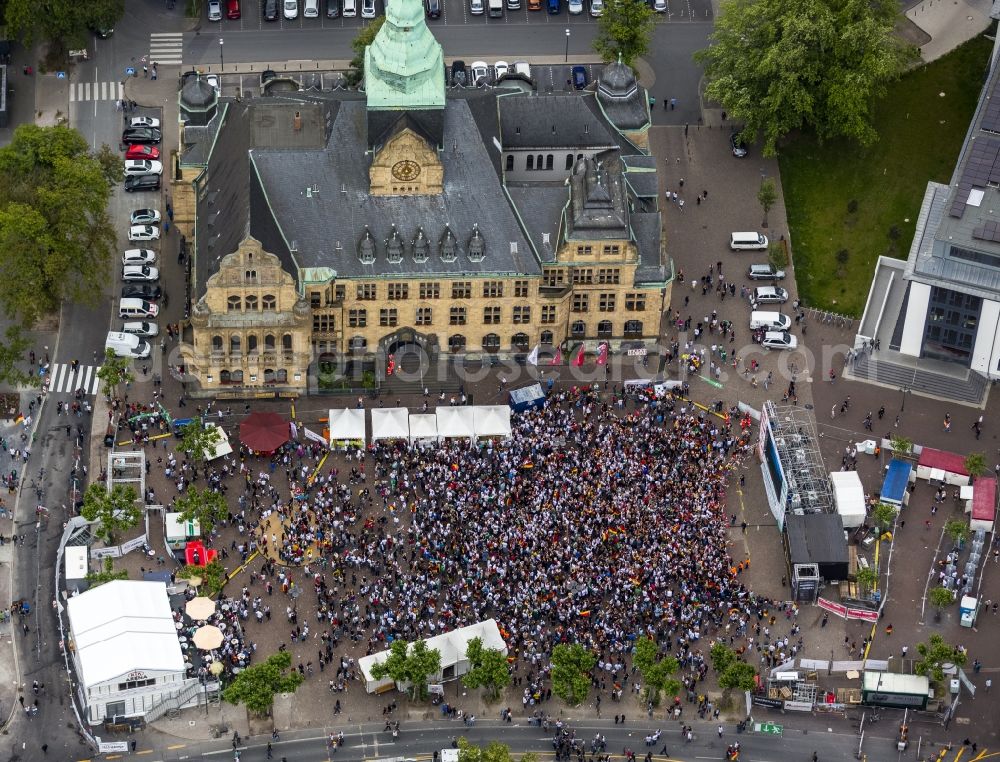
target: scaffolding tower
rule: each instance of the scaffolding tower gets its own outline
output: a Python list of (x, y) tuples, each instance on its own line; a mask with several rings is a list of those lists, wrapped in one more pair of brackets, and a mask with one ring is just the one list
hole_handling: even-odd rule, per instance
[(835, 512), (836, 508), (833, 491), (819, 446), (819, 440), (812, 411), (793, 405), (776, 405), (771, 402), (766, 402), (774, 445), (787, 480), (787, 511), (793, 514), (800, 515)]
[(108, 457), (108, 477), (106, 481), (109, 495), (116, 485), (132, 486), (136, 489), (137, 500), (145, 504), (146, 489), (145, 482), (145, 453), (141, 451), (112, 451)]

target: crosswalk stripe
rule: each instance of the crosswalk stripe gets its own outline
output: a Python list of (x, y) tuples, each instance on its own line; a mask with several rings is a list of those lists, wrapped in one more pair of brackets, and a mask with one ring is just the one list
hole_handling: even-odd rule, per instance
[(101, 380), (98, 375), (100, 367), (96, 367), (94, 371), (93, 383), (90, 389), (90, 393), (96, 395), (99, 390)]
[(79, 384), (77, 388), (83, 388), (89, 390), (90, 386), (90, 382), (92, 367), (87, 365), (83, 370), (83, 377)]
[(181, 65), (183, 53), (183, 33), (170, 32), (172, 33), (150, 33), (150, 51), (148, 57), (150, 63), (155, 62), (159, 65)]
[(69, 363), (52, 363), (50, 370), (50, 383), (48, 389), (50, 393), (74, 393), (78, 389), (83, 389), (86, 394), (97, 394), (100, 386), (100, 380), (98, 372), (101, 366), (81, 365), (74, 371)]
[(124, 98), (124, 87), (121, 81), (102, 81), (100, 82), (79, 82), (70, 84), (70, 101), (74, 102), (89, 101), (109, 101)]
[(61, 378), (66, 366), (59, 364), (55, 364), (52, 369), (51, 376), (50, 391), (56, 391), (61, 383)]

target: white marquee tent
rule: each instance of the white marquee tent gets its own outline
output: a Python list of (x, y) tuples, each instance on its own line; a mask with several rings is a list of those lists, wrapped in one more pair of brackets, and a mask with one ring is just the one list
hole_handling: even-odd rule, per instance
[(359, 442), (363, 444), (366, 438), (365, 410), (361, 409), (329, 409), (329, 427), (331, 444), (338, 442), (344, 443), (351, 442)]
[(372, 433), (371, 438), (372, 442), (382, 439), (408, 439), (410, 435), (408, 408), (371, 409)]
[(866, 506), (864, 489), (857, 471), (836, 471), (829, 474), (833, 488), (837, 512), (842, 517), (844, 529), (853, 529), (862, 525), (866, 517)]
[(464, 406), (449, 407), (438, 407), (436, 410), (438, 438), (466, 438), (475, 439), (474, 414), (472, 408)]
[(511, 408), (507, 405), (496, 405), (492, 406), (473, 406), (474, 429), (476, 437), (509, 437), (511, 433)]
[(433, 414), (409, 414), (409, 437), (411, 443), (420, 442), (431, 442), (438, 441), (437, 416)]

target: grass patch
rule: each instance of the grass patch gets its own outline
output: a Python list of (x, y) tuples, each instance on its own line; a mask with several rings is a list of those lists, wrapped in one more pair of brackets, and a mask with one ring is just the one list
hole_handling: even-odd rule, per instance
[(906, 74), (875, 107), (873, 117), (881, 138), (867, 149), (843, 140), (819, 144), (812, 136), (796, 135), (780, 148), (779, 164), (793, 246), (798, 290), (805, 304), (859, 317), (863, 309), (878, 256), (907, 257), (926, 184), (931, 180), (948, 183), (977, 103), (993, 43), (981, 35), (937, 61)]

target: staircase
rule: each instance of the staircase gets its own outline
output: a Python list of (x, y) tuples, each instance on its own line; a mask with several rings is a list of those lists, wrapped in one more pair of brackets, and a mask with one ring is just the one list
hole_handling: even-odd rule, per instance
[(847, 377), (893, 387), (904, 388), (933, 397), (976, 405), (983, 404), (988, 388), (988, 380), (979, 373), (967, 369), (965, 378), (938, 373), (906, 365), (892, 363), (884, 359), (871, 360), (871, 355), (866, 353), (845, 370)]
[[(381, 379), (380, 392), (385, 395), (422, 395), (424, 387), (430, 389), (432, 393), (437, 394), (443, 391), (449, 396), (459, 394), (461, 385), (457, 380), (450, 378), (439, 380), (439, 365), (433, 363), (429, 368), (425, 368), (423, 380), (420, 375), (420, 357), (415, 353), (404, 353), (400, 358), (393, 375)], [(450, 377), (454, 369), (449, 366), (447, 370)]]
[(177, 692), (170, 695), (162, 700), (151, 709), (145, 713), (144, 718), (147, 724), (155, 721), (168, 712), (174, 710), (178, 710), (189, 702), (202, 692), (202, 687), (201, 683), (197, 681), (193, 681)]

